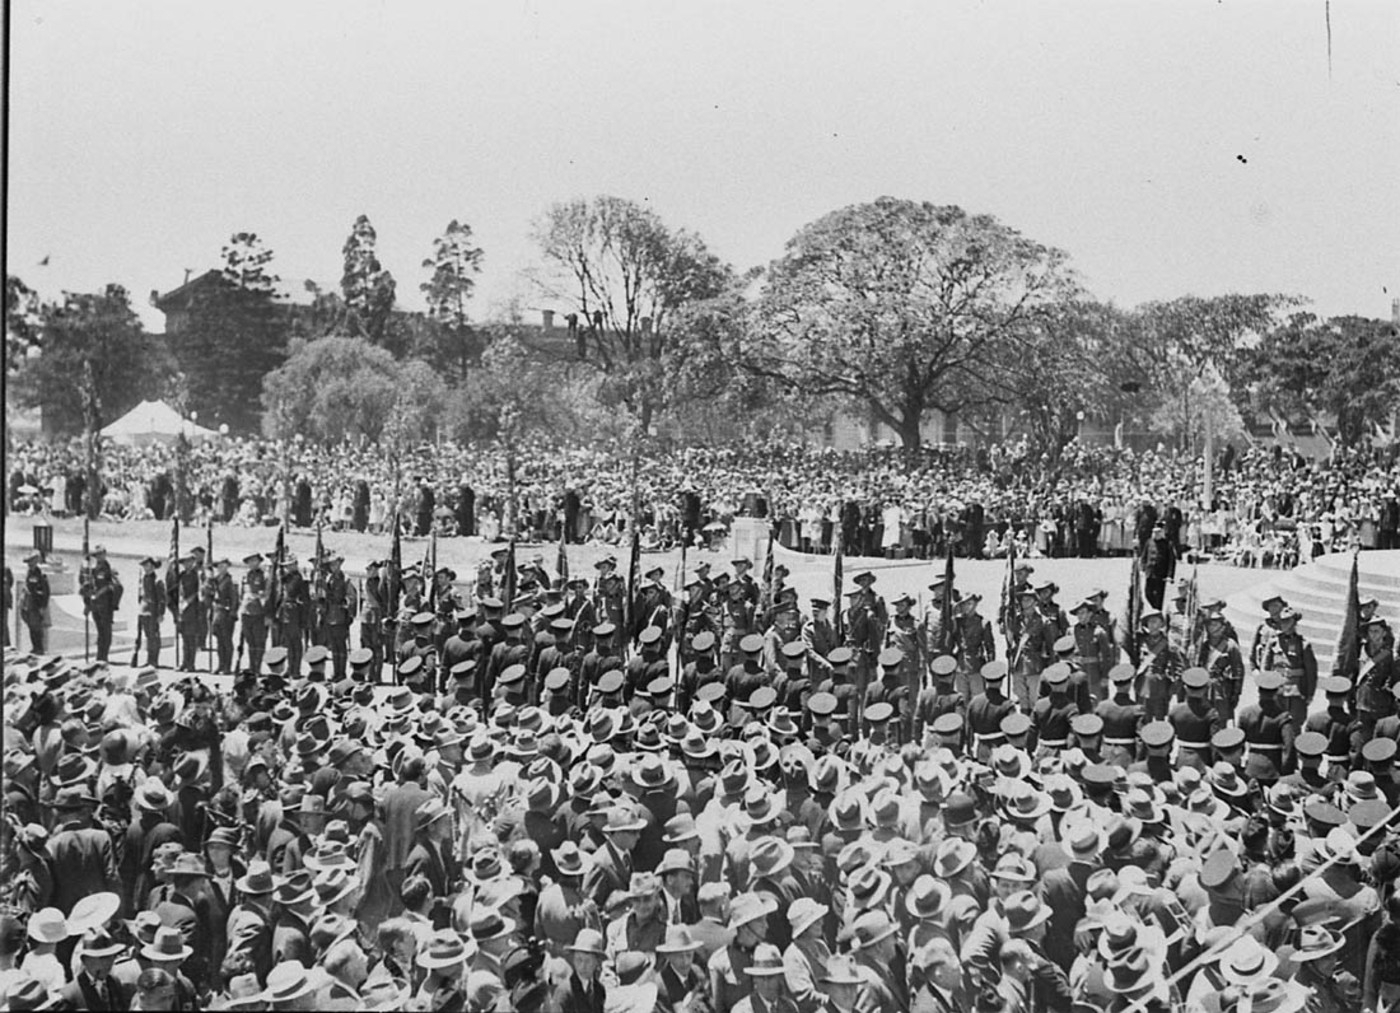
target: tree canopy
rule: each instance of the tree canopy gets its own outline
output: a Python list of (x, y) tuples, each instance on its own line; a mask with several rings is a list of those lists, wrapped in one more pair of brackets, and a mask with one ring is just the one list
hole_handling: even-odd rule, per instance
[(757, 326), (745, 360), (750, 369), (783, 379), (812, 396), (834, 396), (869, 412), (897, 432), (906, 446), (918, 446), (921, 424), (930, 408), (949, 413), (1010, 401), (1011, 393), (1001, 379), (1002, 366), (1016, 357), (1049, 309), (1077, 292), (1063, 252), (1025, 238), (989, 215), (970, 215), (959, 207), (886, 198), (837, 210), (804, 227), (787, 245), (786, 254), (771, 267), (759, 302)]

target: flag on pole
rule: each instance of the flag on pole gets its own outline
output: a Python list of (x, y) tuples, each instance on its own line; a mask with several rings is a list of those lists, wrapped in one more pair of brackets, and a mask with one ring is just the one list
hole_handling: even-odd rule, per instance
[(1204, 632), (1204, 625), (1200, 617), (1200, 600), (1198, 580), (1198, 562), (1193, 562), (1191, 575), (1186, 585), (1185, 626), (1183, 633), (1183, 649), (1186, 654), (1188, 665), (1193, 665), (1198, 653), (1198, 648)]
[(951, 655), (954, 651), (955, 629), (953, 614), (955, 580), (953, 547), (950, 540), (947, 550), (944, 579), (944, 591), (941, 606), (941, 624), (940, 635), (941, 643), (937, 646), (940, 653)]
[(387, 618), (396, 622), (398, 613), (401, 584), (402, 556), (401, 539), (399, 519), (396, 513), (394, 518), (393, 537), (391, 546), (390, 567), (387, 601)]
[(322, 536), (322, 522), (318, 519), (316, 526), (315, 556), (312, 565), (312, 599), (313, 603), (312, 620), (312, 629), (308, 631), (314, 637), (318, 636), (322, 625), (325, 593), (324, 572), (324, 564), (325, 553)]
[(1015, 583), (1016, 545), (1014, 537), (1007, 537), (1007, 567), (1002, 586), (999, 616), (1005, 639), (1007, 657), (1011, 656), (1019, 640), (1020, 624), (1019, 604), (1013, 598)]
[(771, 622), (774, 603), (774, 543), (776, 539), (776, 525), (770, 524), (769, 528), (762, 573), (759, 608), (759, 621), (765, 629)]
[(624, 628), (629, 641), (638, 631), (633, 631), (633, 625), (636, 620), (636, 597), (639, 591), (641, 582), (640, 537), (640, 526), (634, 523), (631, 530), (628, 573), (624, 610)]
[(506, 615), (513, 611), (517, 579), (515, 541), (513, 537), (509, 541), (505, 560), (503, 565), (502, 590), (501, 596)]
[(80, 571), (80, 590), (85, 601), (84, 614), (84, 662), (90, 661), (90, 615), (91, 581), (90, 544), (89, 518), (85, 511), (83, 519), (82, 561)]
[(429, 588), (427, 606), (427, 611), (436, 613), (437, 607), (438, 587), (436, 576), (438, 567), (437, 542), (437, 532), (435, 526), (430, 535), (430, 542), (431, 572), (425, 576)]
[(175, 623), (174, 651), (177, 669), (181, 667), (183, 660), (180, 655), (181, 646), (180, 627), (179, 566), (180, 551), (179, 524), (178, 510), (172, 517), (172, 529), (170, 559), (167, 575), (167, 602)]
[(845, 636), (844, 621), (845, 612), (844, 608), (843, 545), (842, 531), (838, 523), (835, 533), (835, 548), (833, 574), (833, 622), (838, 643), (844, 643)]
[(1347, 678), (1354, 685), (1359, 673), (1362, 644), (1360, 626), (1359, 605), (1358, 549), (1353, 549), (1344, 620), (1339, 636), (1336, 654), (1331, 675)]
[(1139, 631), (1143, 609), (1143, 601), (1141, 595), (1140, 556), (1136, 551), (1133, 555), (1127, 599), (1124, 635), (1124, 651), (1131, 663), (1136, 667), (1140, 662)]
[(563, 532), (561, 532), (556, 561), (557, 579), (556, 587), (562, 589), (567, 585), (570, 576), (567, 550)]

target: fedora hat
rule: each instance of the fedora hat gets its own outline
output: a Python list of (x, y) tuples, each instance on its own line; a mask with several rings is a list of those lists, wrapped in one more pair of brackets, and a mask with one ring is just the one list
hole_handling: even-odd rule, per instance
[(749, 788), (744, 797), (744, 812), (752, 826), (763, 826), (773, 822), (781, 815), (782, 809), (781, 801), (776, 794), (771, 792), (762, 784), (756, 784)]
[(416, 962), (419, 967), (430, 970), (464, 964), (468, 958), (467, 948), (463, 940), (456, 932), (446, 929), (442, 929), (432, 933), (426, 946), (417, 954)]
[(666, 851), (661, 862), (657, 867), (656, 874), (662, 876), (672, 872), (688, 872), (693, 874), (695, 870), (693, 861), (689, 852), (681, 848), (671, 848)]
[(852, 945), (855, 950), (869, 948), (898, 932), (898, 925), (883, 911), (867, 910), (857, 918), (852, 928)]
[(839, 832), (862, 830), (866, 828), (868, 803), (865, 794), (856, 788), (850, 788), (836, 796), (829, 807), (829, 811), (833, 829)]
[(478, 906), (472, 913), (468, 926), (469, 933), (478, 943), (503, 938), (512, 934), (517, 928), (514, 920), (503, 915), (498, 909), (486, 906)]
[(485, 847), (475, 852), (470, 863), (470, 868), (467, 874), (469, 879), (478, 885), (494, 881), (503, 875), (504, 869), (500, 853), (495, 847)]
[(1004, 903), (1006, 921), (1010, 932), (1014, 935), (1026, 931), (1047, 921), (1051, 916), (1051, 909), (1033, 893), (1023, 890), (1011, 895)]
[(751, 976), (770, 976), (783, 975), (785, 971), (782, 953), (775, 945), (768, 943), (760, 943), (754, 950), (752, 964), (744, 968), (745, 973)]
[(1225, 983), (1240, 986), (1249, 986), (1271, 977), (1279, 966), (1279, 957), (1272, 951), (1267, 949), (1252, 936), (1246, 935), (1239, 938), (1221, 953), (1218, 962), (1220, 973)]
[(136, 791), (134, 801), (137, 808), (145, 812), (162, 813), (166, 811), (173, 805), (174, 799), (162, 783), (157, 778), (148, 778)]
[(934, 870), (936, 875), (944, 879), (952, 878), (968, 867), (977, 858), (977, 849), (975, 844), (962, 838), (948, 838), (939, 844), (935, 857)]
[(1297, 1013), (1307, 1007), (1312, 995), (1312, 990), (1302, 986), (1296, 981), (1286, 981), (1270, 977), (1249, 985), (1239, 1003), (1239, 1009), (1247, 1008), (1253, 1013)]
[(905, 899), (906, 911), (917, 920), (932, 920), (940, 916), (952, 897), (951, 889), (939, 879), (927, 874), (922, 874), (911, 885)]
[(731, 902), (728, 929), (735, 930), (762, 917), (766, 917), (777, 910), (777, 902), (770, 897), (754, 893), (745, 893), (738, 896)]
[(1292, 957), (1295, 962), (1311, 961), (1336, 953), (1345, 945), (1345, 939), (1341, 934), (1322, 925), (1304, 925), (1299, 929), (1297, 943)]
[(187, 852), (178, 855), (168, 869), (168, 874), (174, 877), (200, 877), (209, 878), (210, 874), (203, 861), (199, 856)]
[(327, 908), (350, 895), (359, 886), (357, 878), (351, 877), (345, 869), (340, 867), (323, 868), (313, 877), (312, 885), (316, 895), (318, 904), (323, 908)]
[(347, 870), (356, 868), (356, 863), (347, 852), (345, 844), (339, 841), (323, 839), (318, 841), (313, 851), (306, 855), (303, 860), (303, 866), (313, 872), (319, 872), (329, 869), (343, 869)]
[(589, 953), (601, 956), (606, 956), (604, 937), (601, 932), (590, 928), (583, 928), (578, 931), (572, 943), (564, 947), (567, 951)]
[(244, 876), (235, 881), (234, 885), (240, 893), (250, 895), (263, 895), (270, 894), (276, 891), (281, 882), (281, 877), (274, 876), (268, 863), (261, 859), (254, 859), (248, 863), (247, 870)]
[(860, 985), (864, 981), (853, 958), (843, 955), (837, 955), (828, 960), (820, 979), (821, 983), (843, 985)]
[[(658, 755), (650, 754), (640, 758), (631, 770), (631, 779), (636, 786), (644, 791), (663, 790), (675, 784), (675, 774), (665, 759)], [(654, 730), (656, 726), (648, 726)]]
[(679, 813), (664, 824), (663, 843), (674, 844), (697, 839), (699, 835), (693, 816), (688, 813)]
[[(114, 939), (104, 927), (94, 926), (84, 932), (80, 943), (81, 951), (84, 955), (96, 957), (112, 956), (126, 951), (126, 945)], [(161, 929), (157, 931), (157, 939), (161, 931), (175, 931), (178, 940), (179, 934), (178, 930), (168, 929)]]
[(168, 926), (162, 926), (156, 930), (153, 940), (140, 949), (141, 956), (149, 960), (160, 962), (181, 963), (193, 955), (193, 948), (184, 944), (183, 937), (179, 929)]
[(795, 849), (783, 839), (771, 836), (764, 836), (753, 842), (750, 848), (749, 860), (751, 876), (756, 879), (776, 875), (789, 867), (793, 862), (795, 855)]
[[(661, 954), (673, 954), (695, 952), (703, 948), (704, 944), (694, 938), (689, 928), (683, 925), (669, 925), (666, 932), (665, 940), (656, 946), (656, 953)], [(601, 947), (601, 935), (592, 930), (583, 930), (599, 937), (599, 944)], [(793, 905), (802, 903), (801, 899)], [(795, 930), (794, 935), (798, 934)]]
[(852, 907), (859, 909), (878, 907), (883, 901), (892, 885), (892, 875), (873, 865), (866, 865), (859, 868), (850, 876), (847, 891)]
[(41, 943), (58, 943), (68, 938), (70, 934), (66, 919), (58, 908), (49, 907), (30, 914), (26, 927), (29, 938)]
[(291, 906), (313, 898), (316, 894), (313, 888), (311, 873), (305, 870), (299, 870), (288, 875), (278, 884), (274, 894), (275, 903), (285, 906)]
[(559, 874), (563, 876), (583, 876), (592, 865), (592, 856), (581, 850), (575, 842), (570, 840), (563, 843), (559, 848), (551, 850), (550, 855)]
[(1002, 808), (1007, 817), (1014, 821), (1029, 822), (1037, 820), (1049, 813), (1052, 804), (1049, 796), (1023, 783), (1018, 783), (1005, 793)]
[(10, 987), (6, 996), (7, 1010), (12, 1011), (36, 1011), (56, 1008), (61, 1000), (57, 993), (51, 993), (43, 982), (21, 971), (20, 976)]
[(308, 973), (307, 969), (299, 960), (289, 960), (278, 964), (267, 974), (266, 987), (262, 994), (262, 1001), (274, 1004), (283, 1004), (307, 995), (315, 990), (315, 985)]
[(1160, 965), (1154, 962), (1145, 951), (1139, 948), (1124, 954), (1121, 959), (1108, 965), (1104, 978), (1105, 984), (1116, 993), (1132, 995), (1152, 986), (1158, 979)]
[(605, 833), (632, 832), (638, 832), (646, 828), (645, 820), (641, 818), (633, 808), (629, 806), (615, 805), (608, 810), (606, 821), (602, 829)]

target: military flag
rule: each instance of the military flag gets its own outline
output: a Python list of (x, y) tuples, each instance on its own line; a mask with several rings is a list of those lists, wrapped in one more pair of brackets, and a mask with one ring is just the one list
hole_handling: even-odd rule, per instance
[(501, 598), (504, 605), (504, 612), (508, 614), (513, 611), (516, 592), (517, 576), (515, 539), (512, 537), (509, 541), (505, 560), (503, 566), (502, 587)]
[(80, 587), (84, 593), (85, 604), (84, 613), (84, 656), (85, 662), (90, 661), (90, 609), (86, 606), (91, 594), (90, 584), (92, 571), (90, 557), (90, 540), (89, 519), (85, 511), (83, 522), (82, 561), (80, 573)]
[(561, 528), (561, 534), (557, 552), (556, 563), (557, 578), (556, 587), (562, 590), (569, 582), (569, 565), (565, 537), (565, 533)]
[(1007, 540), (1007, 567), (1003, 581), (999, 611), (999, 617), (1007, 648), (1007, 656), (1011, 655), (1019, 641), (1020, 625), (1019, 603), (1013, 599), (1015, 584), (1016, 550), (1015, 540), (1013, 536)]
[(324, 604), (325, 592), (324, 569), (325, 553), (322, 536), (322, 523), (318, 520), (316, 526), (316, 539), (312, 578), (312, 618), (311, 629), (306, 631), (306, 636), (313, 642), (320, 643), (324, 619)]
[(774, 595), (774, 544), (776, 540), (777, 529), (775, 524), (770, 523), (763, 566), (758, 617), (764, 628), (771, 626), (773, 619)]
[(1134, 552), (1127, 596), (1124, 635), (1124, 650), (1130, 662), (1136, 667), (1140, 662), (1139, 632), (1143, 610), (1143, 601), (1141, 593), (1141, 554)]
[(284, 526), (280, 523), (273, 557), (274, 561), (272, 577), (269, 583), (269, 592), (267, 614), (273, 632), (272, 643), (277, 647), (280, 643), (280, 624), (277, 620), (279, 615), (282, 598), (283, 566), (286, 551)]
[(941, 615), (940, 644), (935, 648), (942, 654), (953, 654), (956, 629), (953, 616), (954, 594), (954, 555), (951, 540), (947, 549), (944, 576), (944, 591), (941, 607)]
[(427, 611), (436, 613), (438, 590), (436, 576), (438, 567), (437, 542), (437, 531), (435, 526), (430, 535), (430, 545), (431, 569), (426, 578), (428, 585)]
[[(640, 591), (641, 579), (640, 525), (633, 523), (631, 530), (628, 573), (624, 605), (624, 625), (629, 641), (634, 634), (633, 625), (637, 617), (636, 598)], [(634, 512), (634, 519), (638, 515)]]
[(386, 611), (389, 619), (396, 620), (398, 614), (401, 585), (402, 555), (401, 536), (399, 519), (396, 512), (393, 527), (393, 537), (391, 546), (390, 565), (387, 593), (387, 606)]
[(1183, 650), (1187, 657), (1189, 665), (1194, 663), (1193, 659), (1197, 657), (1199, 645), (1204, 636), (1204, 625), (1200, 617), (1200, 599), (1198, 577), (1198, 562), (1193, 561), (1192, 572), (1186, 586), (1186, 600), (1184, 612)]
[(180, 669), (182, 662), (180, 655), (181, 646), (180, 627), (179, 564), (180, 553), (179, 516), (178, 511), (172, 517), (172, 526), (170, 562), (167, 572), (166, 589), (168, 605), (174, 617), (175, 623), (174, 651), (176, 668)]
[(1349, 679), (1354, 686), (1360, 670), (1360, 662), (1363, 645), (1360, 628), (1359, 580), (1358, 567), (1358, 550), (1353, 548), (1344, 619), (1339, 636), (1336, 654), (1331, 675)]
[(206, 523), (206, 565), (208, 569), (204, 579), (209, 586), (208, 607), (204, 617), (205, 641), (205, 648), (209, 656), (209, 669), (212, 673), (217, 666), (215, 656), (215, 647), (212, 635), (214, 594), (213, 582), (215, 569), (215, 561), (213, 544), (212, 519)]
[(833, 621), (837, 643), (844, 643), (845, 635), (844, 581), (843, 570), (843, 544), (842, 529), (838, 523), (835, 532), (835, 548), (833, 572)]

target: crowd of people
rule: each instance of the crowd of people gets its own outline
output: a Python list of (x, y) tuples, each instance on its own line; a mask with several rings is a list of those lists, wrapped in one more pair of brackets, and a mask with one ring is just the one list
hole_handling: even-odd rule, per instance
[[(106, 447), (101, 458), (102, 514), (113, 519), (165, 518), (184, 494), (187, 520), (254, 526), (278, 523), (384, 533), (396, 519), (418, 534), (467, 535), (624, 544), (636, 511), (646, 545), (664, 547), (722, 532), (737, 515), (769, 517), (783, 545), (811, 552), (832, 552), (839, 540), (848, 555), (940, 557), (950, 543), (960, 556), (999, 556), (1014, 544), (1019, 555), (1076, 556), (1125, 553), (1141, 541), (1142, 504), (1182, 515), (1181, 545), (1245, 566), (1284, 566), (1354, 544), (1367, 548), (1400, 547), (1400, 459), (1394, 447), (1337, 448), (1329, 459), (1314, 461), (1277, 446), (1219, 453), (1208, 503), (1200, 459), (1161, 449), (1139, 452), (1072, 443), (1052, 461), (1022, 442), (914, 451), (886, 448), (847, 452), (799, 447), (682, 448), (635, 455), (624, 448), (561, 447), (535, 437), (511, 446), (425, 445), (396, 458), (373, 444), (325, 446), (240, 439), (213, 441), (182, 451), (168, 446)], [(82, 446), (54, 444), (14, 447), (5, 503), (10, 512), (79, 513), (87, 480)]]
[[(1132, 1013), (1379, 1013), (1400, 1008), (1400, 685), (1391, 630), (1369, 600), (1357, 618), (1363, 641), (1352, 677), (1321, 674), (1292, 607), (1275, 597), (1257, 631), (1234, 631), (1217, 602), (1194, 602), (1184, 585), (1121, 630), (1099, 594), (1064, 604), (1023, 560), (1004, 609), (984, 617), (977, 597), (935, 580), (922, 616), (906, 594), (885, 602), (876, 573), (854, 572), (847, 601), (800, 600), (781, 578), (762, 588), (745, 558), (721, 574), (698, 566), (674, 600), (654, 572), (628, 604), (612, 558), (600, 560), (594, 579), (552, 577), (539, 560), (512, 560), (507, 548), (473, 595), (458, 595), (451, 571), (404, 570), (403, 620), (352, 650), (326, 605), (318, 637), (287, 629), (228, 681), (94, 661), (5, 649), (3, 818), (0, 822), (0, 1001), (5, 1009), (471, 1010), (480, 1013)], [(171, 592), (195, 605), (205, 567), (222, 581), (229, 561), (180, 559)], [(301, 577), (296, 559), (248, 560), (244, 583), (268, 563)], [(103, 552), (98, 545), (84, 594), (99, 593)], [(147, 559), (138, 596), (159, 581)], [(334, 581), (339, 558), (316, 561)]]

